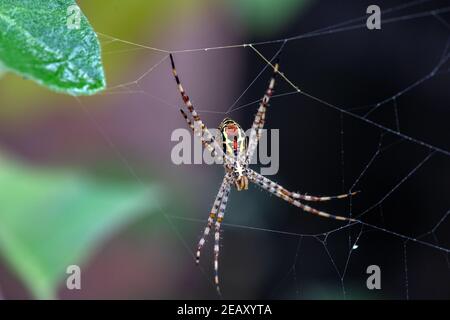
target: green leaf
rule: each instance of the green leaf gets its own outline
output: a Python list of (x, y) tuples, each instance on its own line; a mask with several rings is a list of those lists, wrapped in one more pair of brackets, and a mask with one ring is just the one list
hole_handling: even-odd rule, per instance
[(35, 296), (40, 299), (49, 299), (54, 298), (61, 281), (67, 277), (65, 273), (68, 266), (74, 264), (82, 267), (88, 258), (105, 238), (118, 229), (143, 215), (154, 211), (157, 203), (163, 201), (159, 189), (154, 186), (145, 187), (129, 183), (114, 183), (98, 182), (86, 177), (68, 172), (45, 171), (14, 164), (0, 160), (0, 219), (0, 251), (6, 260)]
[(75, 0), (0, 0), (0, 59), (6, 68), (23, 76), (28, 77), (54, 90), (75, 95), (90, 95), (104, 89), (106, 85), (100, 52), (100, 46), (96, 35), (85, 16), (80, 12), (80, 29), (70, 29), (67, 23), (77, 21), (72, 19), (75, 11), (68, 11), (69, 7), (76, 5)]

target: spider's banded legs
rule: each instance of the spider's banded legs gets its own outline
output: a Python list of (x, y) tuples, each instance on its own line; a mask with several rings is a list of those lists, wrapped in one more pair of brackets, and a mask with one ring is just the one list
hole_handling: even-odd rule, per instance
[(184, 110), (180, 109), (180, 113), (181, 112), (189, 127), (192, 129), (193, 133), (199, 137), (202, 143), (208, 150), (212, 154), (213, 154), (215, 158), (220, 156), (220, 150), (218, 153), (215, 149), (213, 145), (214, 145), (214, 141), (215, 140), (211, 139), (208, 141), (206, 141), (202, 134), (202, 132), (199, 132), (192, 123), (190, 119), (188, 117)]
[(209, 234), (218, 210), (219, 210), (219, 206), (221, 205), (225, 190), (229, 185), (229, 179), (231, 178), (227, 174), (224, 178), (215, 200), (209, 216), (208, 219), (207, 225), (204, 230), (203, 234), (200, 240), (199, 241), (196, 254), (196, 264), (199, 264), (201, 251), (206, 241), (206, 238)]
[(316, 196), (300, 194), (295, 192), (291, 192), (287, 190), (280, 185), (274, 182), (260, 174), (250, 169), (247, 171), (251, 171), (255, 178), (262, 181), (263, 183), (268, 184), (270, 188), (278, 189), (282, 193), (294, 199), (299, 199), (307, 201), (317, 202), (328, 201), (336, 199), (343, 199), (357, 194), (360, 191), (351, 192), (351, 193), (332, 196)]
[(327, 201), (337, 199), (343, 199), (352, 196), (356, 195), (359, 191), (352, 192), (347, 194), (343, 194), (334, 196), (314, 196), (301, 194), (293, 192), (290, 192), (286, 190), (291, 197), (295, 199), (299, 199), (307, 201), (318, 202)]
[(272, 76), (270, 80), (268, 88), (259, 105), (259, 107), (252, 126), (249, 141), (246, 157), (249, 162), (256, 148), (261, 135), (261, 132), (264, 126), (266, 110), (269, 104), (269, 101), (273, 93), (274, 88), (275, 84), (275, 77), (278, 72), (279, 65), (277, 61), (274, 66), (274, 71)]
[[(222, 149), (216, 141), (206, 126), (200, 118), (188, 96), (185, 92), (182, 86), (176, 70), (174, 60), (172, 54), (170, 54), (170, 58), (171, 62), (173, 75), (177, 84), (178, 89), (187, 108), (193, 119), (193, 126), (196, 130), (197, 127), (200, 128), (202, 134), (200, 135), (205, 138), (203, 139), (210, 144), (214, 144), (214, 149), (218, 152), (220, 156), (224, 156)], [(185, 119), (188, 120), (186, 115)], [(185, 114), (183, 111), (183, 117)], [(194, 134), (196, 131), (194, 129)]]
[(186, 94), (183, 87), (182, 86), (179, 78), (177, 73), (174, 61), (172, 54), (170, 54), (170, 57), (173, 75), (176, 81), (178, 89), (181, 95), (183, 100), (189, 111), (192, 115), (195, 123), (200, 125), (200, 127), (203, 127), (202, 122), (189, 98)]
[[(321, 217), (333, 219), (342, 221), (357, 222), (355, 219), (341, 216), (333, 215), (313, 208), (309, 206), (305, 205), (301, 203), (297, 200), (291, 197), (284, 191), (285, 189), (274, 182), (270, 183), (266, 182), (262, 179), (258, 177), (255, 173), (249, 170), (248, 174), (251, 181), (258, 185), (270, 193), (288, 202), (293, 205), (298, 207), (304, 211)], [(266, 179), (270, 181), (267, 177)], [(275, 187), (271, 185), (276, 185)]]
[(231, 189), (231, 184), (228, 184), (224, 192), (223, 198), (222, 199), (222, 203), (220, 204), (219, 211), (215, 225), (215, 233), (214, 256), (214, 273), (215, 271), (214, 281), (216, 285), (217, 292), (220, 294), (218, 267), (219, 252), (220, 230), (221, 224), (223, 220), (226, 207)]

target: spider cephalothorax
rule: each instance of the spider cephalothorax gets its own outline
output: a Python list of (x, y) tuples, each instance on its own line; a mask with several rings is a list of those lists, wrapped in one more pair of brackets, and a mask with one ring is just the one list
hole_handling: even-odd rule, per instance
[(344, 198), (354, 194), (352, 193), (335, 196), (327, 196), (321, 197), (311, 196), (289, 191), (283, 187), (258, 173), (248, 168), (249, 161), (255, 152), (265, 121), (266, 110), (273, 92), (275, 81), (275, 76), (278, 72), (278, 63), (272, 65), (274, 72), (264, 96), (260, 102), (258, 110), (252, 125), (248, 142), (243, 129), (233, 120), (225, 118), (219, 126), (219, 133), (217, 137), (213, 137), (209, 130), (199, 117), (183, 88), (178, 77), (172, 55), (170, 55), (173, 73), (183, 100), (191, 116), (190, 118), (184, 110), (180, 110), (188, 125), (197, 135), (208, 150), (218, 158), (223, 158), (226, 172), (210, 213), (203, 235), (199, 241), (196, 256), (196, 262), (199, 263), (201, 249), (203, 247), (213, 225), (215, 229), (214, 242), (214, 267), (215, 275), (214, 280), (219, 291), (218, 263), (219, 251), (220, 230), (232, 184), (234, 184), (237, 190), (246, 190), (250, 181), (272, 194), (309, 213), (322, 217), (351, 222), (358, 221), (354, 219), (330, 214), (316, 209), (304, 204), (303, 201), (311, 201), (318, 202)]
[(236, 189), (239, 191), (248, 189), (248, 178), (246, 175), (246, 170), (248, 165), (246, 161), (247, 143), (247, 139), (244, 131), (238, 123), (231, 119), (225, 118), (221, 123), (218, 128), (220, 136), (217, 139), (219, 143), (222, 143), (224, 156), (224, 165), (226, 172), (231, 173)]

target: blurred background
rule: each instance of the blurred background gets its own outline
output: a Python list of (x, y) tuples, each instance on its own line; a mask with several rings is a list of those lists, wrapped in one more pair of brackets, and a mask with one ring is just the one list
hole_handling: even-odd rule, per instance
[[(170, 157), (175, 142), (171, 141), (172, 130), (186, 127), (177, 107), (182, 104), (164, 54), (132, 43), (174, 51), (280, 39), (300, 35), (366, 15), (366, 9), (374, 1), (267, 0), (205, 1), (81, 0), (77, 2), (99, 36), (108, 85), (107, 91), (94, 96), (76, 98), (52, 92), (15, 74), (5, 74), (0, 80), (0, 189), (0, 292), (4, 299), (56, 298), (61, 299), (218, 299), (212, 280), (212, 244), (204, 247), (200, 269), (192, 257), (224, 173), (220, 166), (173, 164)], [(450, 204), (450, 155), (435, 149), (450, 150), (449, 117), (448, 63), (444, 63), (435, 75), (415, 84), (433, 71), (446, 51), (450, 34), (450, 14), (431, 15), (430, 11), (448, 6), (448, 1), (414, 1), (415, 5), (382, 15), (382, 30), (371, 31), (362, 26), (338, 32), (320, 33), (287, 42), (281, 57), (281, 70), (301, 89), (338, 107), (333, 108), (298, 93), (272, 99), (266, 125), (280, 130), (280, 168), (277, 175), (269, 177), (291, 190), (320, 195), (347, 192), (353, 184), (361, 193), (352, 200), (317, 205), (329, 213), (358, 216), (371, 226), (356, 225), (331, 232), (344, 224), (308, 215), (253, 186), (246, 192), (232, 191), (225, 217), (221, 243), (220, 270), (223, 298), (236, 299), (446, 299), (450, 298), (450, 266), (448, 258), (450, 219), (446, 219)], [(174, 53), (178, 72), (188, 93), (209, 127), (216, 127), (232, 105), (235, 110), (227, 114), (246, 128), (250, 128), (259, 100), (266, 89), (271, 70), (266, 69), (238, 101), (240, 96), (266, 64), (252, 49), (239, 47)], [(374, 104), (395, 96), (366, 117), (371, 121), (432, 145), (432, 149), (344, 113), (339, 108), (364, 117)], [(67, 266), (76, 264), (82, 268), (82, 290), (66, 289)], [(374, 264), (381, 267), (381, 290), (366, 289), (367, 267)], [(271, 58), (280, 47), (281, 41), (255, 46), (264, 56)], [(382, 10), (398, 7), (405, 1), (376, 1)], [(294, 91), (284, 80), (278, 78), (276, 94)], [(424, 14), (414, 19), (390, 19)], [(348, 25), (365, 25), (365, 18)], [(415, 238), (440, 248), (411, 241)], [(358, 247), (349, 251), (359, 234)], [(432, 151), (431, 157), (418, 167)]]

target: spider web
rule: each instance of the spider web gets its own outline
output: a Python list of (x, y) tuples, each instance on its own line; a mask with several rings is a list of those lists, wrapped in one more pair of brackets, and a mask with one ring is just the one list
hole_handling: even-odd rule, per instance
[[(152, 66), (133, 80), (109, 87), (102, 95), (143, 95), (173, 109), (174, 117), (178, 117), (178, 107), (156, 91), (142, 84), (158, 68), (167, 69), (169, 52), (178, 57), (185, 55), (200, 55), (199, 59), (212, 52), (236, 50), (245, 51), (252, 61), (252, 76), (231, 105), (220, 110), (198, 105), (199, 113), (226, 116), (243, 114), (252, 121), (261, 94), (266, 87), (267, 76), (272, 68), (271, 61), (283, 45), (281, 72), (277, 85), (277, 93), (272, 98), (268, 117), (282, 128), (288, 113), (292, 119), (303, 119), (299, 127), (318, 118), (317, 126), (332, 126), (325, 136), (338, 147), (329, 147), (339, 155), (334, 160), (338, 169), (327, 182), (338, 181), (340, 185), (329, 186), (330, 194), (340, 188), (342, 192), (362, 190), (362, 194), (344, 203), (330, 205), (326, 211), (334, 214), (337, 207), (359, 221), (342, 225), (314, 217), (298, 216), (297, 210), (272, 197), (267, 202), (275, 209), (263, 214), (264, 222), (230, 217), (241, 209), (231, 199), (223, 225), (226, 238), (222, 243), (221, 264), (222, 284), (226, 297), (240, 297), (234, 290), (227, 290), (234, 278), (244, 287), (248, 283), (260, 287), (258, 297), (281, 298), (335, 297), (340, 298), (426, 298), (431, 297), (450, 298), (449, 281), (450, 274), (448, 226), (450, 207), (448, 200), (449, 161), (448, 134), (441, 132), (422, 140), (423, 131), (415, 129), (421, 125), (420, 118), (424, 117), (425, 129), (435, 130), (424, 107), (446, 97), (450, 52), (450, 6), (432, 0), (421, 0), (399, 5), (380, 4), (382, 11), (382, 32), (393, 32), (405, 25), (432, 26), (441, 29), (441, 33), (429, 35), (437, 49), (430, 68), (418, 78), (407, 78), (405, 84), (390, 91), (380, 93), (376, 86), (360, 106), (351, 96), (353, 88), (343, 88), (337, 83), (337, 93), (313, 92), (314, 82), (307, 83), (308, 75), (298, 65), (311, 62), (301, 43), (308, 41), (339, 43), (343, 38), (371, 34), (366, 28), (366, 15), (325, 26), (309, 32), (279, 39), (210, 47), (171, 50), (149, 46), (99, 33), (105, 54), (125, 54), (140, 49), (159, 58)], [(289, 188), (301, 187), (315, 194), (295, 178), (283, 179), (283, 175), (303, 176), (307, 182), (317, 180), (301, 171), (319, 171), (313, 164), (296, 166), (310, 144), (299, 141), (299, 146), (281, 142), (280, 148), (281, 156), (280, 173), (274, 179)], [(255, 253), (259, 262), (252, 269), (271, 264), (276, 271), (268, 274), (266, 283), (258, 285), (249, 276), (253, 270), (239, 271), (242, 265), (226, 247), (233, 247), (234, 252), (255, 233), (259, 234), (258, 242), (273, 243), (267, 254)], [(171, 214), (160, 206), (160, 212), (183, 247), (193, 257), (197, 240), (182, 233), (179, 226), (192, 223), (198, 237), (207, 219)], [(95, 118), (86, 105), (89, 98), (76, 98), (86, 115), (133, 177), (144, 184), (123, 151), (119, 149), (100, 121)], [(382, 273), (382, 286), (387, 289), (379, 294), (366, 288), (366, 266), (379, 263)], [(291, 118), (287, 125), (291, 138), (302, 140)], [(205, 283), (211, 282), (211, 296), (213, 291), (211, 270), (200, 267)], [(323, 193), (323, 181), (315, 181), (315, 193)], [(124, 49), (108, 51), (107, 46), (114, 43), (123, 45)], [(431, 87), (436, 98), (420, 92), (427, 86)], [(365, 74), (363, 69), (348, 70), (350, 76)], [(321, 292), (319, 287), (339, 289), (330, 294)], [(313, 76), (321, 82), (326, 74), (318, 71)], [(201, 259), (209, 261), (206, 248)], [(280, 254), (273, 246), (286, 249)], [(268, 195), (260, 193), (256, 199), (262, 199)], [(368, 68), (368, 78), (375, 70)], [(393, 259), (392, 264), (385, 263), (385, 259)], [(430, 113), (440, 111), (431, 107)], [(227, 268), (235, 270), (227, 275)], [(400, 46), (402, 39), (395, 38)], [(270, 217), (276, 212), (277, 218)]]

